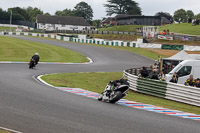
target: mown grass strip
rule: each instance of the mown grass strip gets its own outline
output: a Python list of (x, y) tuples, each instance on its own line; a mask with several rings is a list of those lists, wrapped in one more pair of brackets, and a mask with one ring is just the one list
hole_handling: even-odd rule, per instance
[[(5, 31), (10, 31), (10, 27), (6, 27), (0, 26), (0, 31), (7, 30)], [(15, 31), (16, 29), (16, 27), (11, 27), (11, 31)]]
[[(63, 87), (80, 88), (99, 93), (101, 93), (104, 89), (106, 85), (109, 81), (119, 79), (122, 77), (122, 73), (120, 72), (108, 72), (104, 73), (66, 73), (49, 75), (43, 76), (42, 79), (46, 81), (48, 83), (53, 85), (57, 87)], [(129, 91), (129, 95), (124, 98), (130, 100), (154, 105), (159, 106), (166, 108), (188, 112), (198, 114), (200, 115), (200, 111), (199, 107), (193, 106), (190, 105), (177, 102), (156, 97), (151, 96), (138, 93), (131, 91)]]
[(86, 62), (88, 61), (86, 57), (85, 56), (81, 54), (65, 48), (55, 46), (42, 43), (33, 42), (20, 39), (12, 38), (10, 37), (0, 36), (0, 61), (29, 61), (33, 54), (36, 53), (36, 52), (40, 54), (41, 59), (39, 60), (42, 62), (66, 62), (79, 63)]

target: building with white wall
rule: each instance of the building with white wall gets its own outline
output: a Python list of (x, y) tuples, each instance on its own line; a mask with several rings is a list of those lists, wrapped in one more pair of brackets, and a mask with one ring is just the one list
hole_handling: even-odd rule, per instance
[(37, 25), (37, 29), (42, 29), (50, 31), (57, 30), (89, 30), (91, 26), (83, 17), (66, 16), (51, 16), (41, 15), (37, 15), (36, 21)]

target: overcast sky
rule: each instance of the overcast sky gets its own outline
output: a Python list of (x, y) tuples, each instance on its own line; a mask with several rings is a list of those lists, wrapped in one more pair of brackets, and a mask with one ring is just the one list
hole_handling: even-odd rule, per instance
[[(0, 8), (6, 10), (11, 7), (17, 7), (15, 6), (24, 7), (29, 7), (27, 6), (37, 7), (44, 11), (45, 13), (48, 12), (52, 15), (58, 10), (62, 10), (67, 8), (69, 9), (73, 9), (76, 4), (82, 1), (83, 1), (89, 4), (92, 8), (94, 12), (94, 18), (92, 19), (100, 19), (106, 16), (105, 7), (102, 5), (105, 4), (107, 0), (0, 0)], [(139, 5), (142, 9), (142, 14), (145, 15), (156, 15), (154, 14), (161, 11), (168, 12), (169, 12), (172, 16), (175, 10), (182, 8), (186, 10), (191, 10), (196, 14), (200, 13), (200, 0), (135, 0)]]

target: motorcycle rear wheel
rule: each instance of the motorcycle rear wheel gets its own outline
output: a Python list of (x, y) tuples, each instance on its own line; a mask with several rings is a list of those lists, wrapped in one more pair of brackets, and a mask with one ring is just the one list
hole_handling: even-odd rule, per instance
[(109, 101), (110, 103), (114, 103), (121, 99), (122, 97), (122, 92), (121, 91), (117, 91), (112, 95), (110, 96)]

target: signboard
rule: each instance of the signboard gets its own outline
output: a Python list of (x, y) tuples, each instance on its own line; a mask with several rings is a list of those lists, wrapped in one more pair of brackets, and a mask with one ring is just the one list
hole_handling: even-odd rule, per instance
[(170, 36), (158, 35), (158, 39), (169, 40), (174, 40), (173, 37), (174, 36)]
[(158, 27), (154, 26), (144, 26), (143, 29), (143, 38), (155, 38), (158, 33)]

